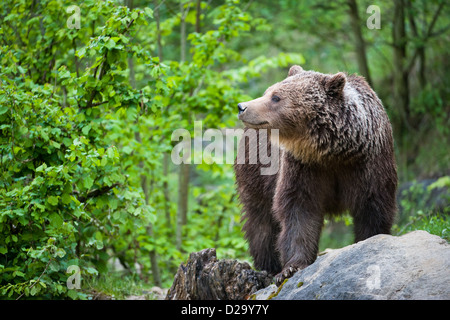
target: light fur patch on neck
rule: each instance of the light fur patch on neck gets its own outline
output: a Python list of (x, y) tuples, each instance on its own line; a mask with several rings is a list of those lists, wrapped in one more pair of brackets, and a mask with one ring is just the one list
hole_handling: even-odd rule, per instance
[(297, 159), (304, 163), (319, 162), (323, 156), (322, 152), (318, 151), (312, 139), (306, 138), (289, 138), (279, 137), (279, 140), (271, 139), (271, 143), (277, 145), (282, 150), (288, 152)]

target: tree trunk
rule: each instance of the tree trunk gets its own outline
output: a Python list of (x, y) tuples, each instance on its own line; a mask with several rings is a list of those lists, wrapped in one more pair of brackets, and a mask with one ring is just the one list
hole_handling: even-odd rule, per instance
[(355, 45), (357, 61), (360, 74), (364, 76), (369, 84), (372, 85), (369, 68), (367, 63), (366, 48), (365, 43), (362, 35), (361, 28), (361, 24), (357, 5), (356, 0), (348, 0), (347, 5), (348, 3), (349, 9), (350, 19), (352, 31), (355, 39)]
[(403, 136), (409, 126), (409, 119), (410, 115), (409, 106), (409, 90), (408, 73), (406, 69), (406, 38), (405, 27), (404, 4), (404, 0), (394, 0), (393, 36), (394, 58), (393, 90), (394, 90), (393, 94), (395, 106), (393, 106), (398, 112), (400, 116), (398, 130), (400, 136)]
[[(151, 250), (149, 254), (150, 256), (151, 266), (154, 283), (155, 285), (160, 287), (162, 284), (159, 267), (158, 266), (158, 259), (155, 250)], [(145, 198), (145, 202), (148, 206), (149, 202), (149, 194), (150, 194), (148, 186), (147, 176), (141, 173), (140, 178), (141, 187), (143, 191)], [(153, 225), (149, 224), (146, 229), (148, 234), (150, 238), (154, 238)], [(139, 132), (135, 132), (135, 138), (140, 144), (142, 141)], [(142, 171), (143, 168), (143, 163), (140, 161), (139, 166)]]
[(163, 174), (165, 178), (163, 182), (163, 188), (164, 202), (165, 200), (164, 207), (166, 223), (167, 228), (171, 229), (172, 223), (171, 225), (170, 208), (170, 203), (169, 188), (167, 179), (169, 174), (169, 164), (170, 158), (169, 153), (165, 152), (163, 156)]
[[(426, 84), (426, 51), (427, 43), (432, 36), (433, 38), (433, 30), (442, 11), (445, 5), (446, 1), (441, 1), (437, 9), (433, 15), (433, 17), (429, 25), (426, 27), (426, 20), (422, 21), (423, 26), (420, 29), (423, 30), (421, 35), (419, 32), (419, 28), (416, 25), (413, 3), (409, 1), (405, 1), (405, 9), (408, 13), (409, 23), (413, 36), (419, 44), (417, 46), (414, 54), (412, 57), (407, 69), (408, 73), (413, 69), (415, 63), (415, 59), (418, 58), (418, 77), (420, 89), (424, 89)], [(426, 7), (424, 10), (426, 11)]]
[(423, 90), (425, 88), (426, 84), (426, 65), (425, 50), (425, 46), (420, 46), (422, 47), (418, 48), (419, 63), (419, 69), (418, 76), (420, 87)]
[(196, 7), (196, 18), (195, 31), (196, 33), (200, 33), (200, 31), (201, 25), (200, 27), (201, 19), (201, 0), (197, 0)]
[[(187, 223), (188, 200), (189, 188), (189, 180), (190, 164), (181, 163), (179, 166), (179, 175), (178, 196), (178, 200), (176, 230), (176, 246), (178, 250), (181, 250), (182, 240), (182, 226)], [(180, 61), (182, 64), (185, 60), (186, 40), (186, 27), (185, 18), (188, 10), (184, 11), (183, 3), (180, 3), (180, 9), (181, 13), (180, 22), (180, 46), (181, 50), (180, 55)]]
[[(170, 206), (169, 186), (168, 185), (167, 179), (169, 172), (169, 164), (170, 158), (169, 153), (165, 152), (163, 155), (163, 174), (165, 178), (163, 182), (164, 207), (166, 225), (169, 230), (171, 229)], [(159, 7), (158, 0), (154, 0), (154, 17), (156, 22), (157, 40), (158, 56), (161, 63), (163, 60), (163, 49), (161, 40), (160, 21), (160, 12)]]
[(414, 66), (416, 56), (419, 60), (418, 70), (418, 74), (419, 86), (422, 91), (426, 85), (425, 70), (425, 40), (419, 33), (418, 29), (416, 25), (414, 14), (414, 9), (411, 2), (407, 1), (405, 4), (405, 10), (407, 11), (410, 28), (413, 35), (420, 43), (416, 49), (416, 53), (412, 58), (407, 71), (410, 73)]
[[(158, 260), (155, 249), (149, 252), (150, 258), (151, 266), (154, 284), (160, 287), (162, 284), (159, 267), (158, 266)], [(149, 205), (149, 191), (147, 177), (142, 171), (144, 166), (142, 160), (138, 165), (141, 170), (140, 182), (145, 198), (146, 205)], [(135, 74), (133, 57), (128, 58), (129, 78), (130, 84), (134, 89), (136, 85)], [(150, 238), (154, 238), (154, 234), (152, 225), (151, 224), (147, 226), (146, 231)], [(135, 134), (135, 140), (140, 143), (142, 143), (142, 141), (139, 130)], [(133, 9), (133, 0), (128, 0), (126, 4), (131, 9)]]
[(185, 61), (186, 45), (186, 25), (185, 20), (187, 13), (187, 9), (185, 12), (183, 2), (180, 2), (180, 61), (183, 62)]
[(179, 176), (178, 201), (177, 224), (177, 249), (180, 250), (182, 241), (182, 226), (187, 223), (188, 199), (189, 186), (190, 170), (190, 164), (181, 163), (179, 166)]
[(156, 22), (157, 36), (158, 56), (161, 62), (163, 59), (163, 55), (161, 39), (160, 24), (160, 20), (159, 7), (158, 0), (154, 0), (154, 7), (155, 5), (154, 13), (154, 17)]
[(272, 281), (272, 277), (268, 275), (266, 271), (259, 272), (251, 269), (248, 263), (235, 260), (217, 260), (215, 249), (204, 249), (203, 251), (191, 253), (186, 264), (182, 264), (179, 268), (172, 285), (166, 297), (167, 300), (240, 300), (247, 299), (255, 292), (270, 285)]

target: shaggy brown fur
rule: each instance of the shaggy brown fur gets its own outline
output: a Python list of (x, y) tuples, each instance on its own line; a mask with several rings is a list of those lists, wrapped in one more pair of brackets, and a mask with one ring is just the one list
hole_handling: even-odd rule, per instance
[[(275, 280), (278, 284), (298, 270), (314, 262), (318, 252), (318, 244), (325, 214), (340, 214), (348, 210), (353, 217), (355, 241), (360, 241), (377, 234), (390, 232), (396, 210), (395, 196), (397, 184), (397, 178), (391, 125), (380, 100), (362, 77), (341, 73), (330, 75), (304, 70), (298, 66), (293, 66), (285, 80), (268, 88), (262, 97), (239, 105), (239, 118), (246, 126), (246, 130), (279, 129), (280, 168), (276, 175), (261, 175), (260, 169), (263, 164), (235, 164), (236, 179), (240, 200), (243, 206), (245, 224), (243, 229), (256, 267), (277, 275)], [(248, 152), (249, 140), (242, 138), (238, 152)], [(266, 147), (258, 144), (249, 144), (252, 148)], [(268, 141), (266, 146), (270, 152), (272, 142)]]

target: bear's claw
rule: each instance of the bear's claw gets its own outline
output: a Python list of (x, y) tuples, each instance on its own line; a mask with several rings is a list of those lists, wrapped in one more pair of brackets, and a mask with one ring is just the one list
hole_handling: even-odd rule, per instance
[(291, 277), (298, 271), (302, 269), (303, 268), (298, 267), (291, 266), (284, 268), (282, 271), (275, 276), (275, 283), (278, 287), (279, 286), (287, 279)]

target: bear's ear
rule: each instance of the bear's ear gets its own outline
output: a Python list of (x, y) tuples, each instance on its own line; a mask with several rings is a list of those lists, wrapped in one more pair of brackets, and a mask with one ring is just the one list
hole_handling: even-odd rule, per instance
[(299, 65), (295, 65), (291, 67), (288, 74), (288, 77), (298, 74), (303, 71), (302, 67), (298, 66)]
[(325, 85), (326, 92), (331, 96), (336, 97), (341, 96), (346, 82), (346, 77), (345, 73), (341, 72), (339, 72), (331, 77), (330, 79), (326, 80)]

